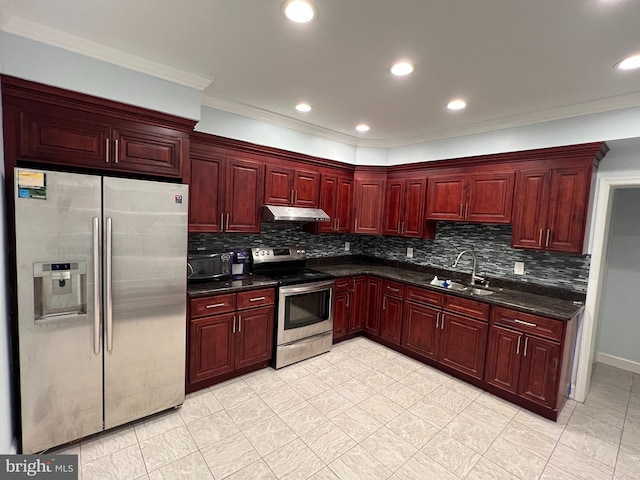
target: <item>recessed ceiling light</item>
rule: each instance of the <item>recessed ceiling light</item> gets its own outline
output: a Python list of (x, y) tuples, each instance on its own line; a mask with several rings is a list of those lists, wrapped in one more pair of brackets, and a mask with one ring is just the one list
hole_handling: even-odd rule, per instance
[(463, 109), (466, 107), (466, 103), (464, 100), (460, 99), (454, 99), (447, 104), (447, 108), (451, 110), (458, 110)]
[(312, 20), (317, 15), (317, 10), (314, 4), (306, 0), (287, 0), (282, 5), (282, 10), (287, 18), (296, 23), (306, 23)]
[(406, 61), (402, 61), (396, 63), (391, 66), (389, 70), (393, 75), (398, 76), (404, 76), (409, 74), (414, 71), (415, 67), (412, 63)]
[(362, 132), (366, 132), (370, 130), (370, 129), (369, 125), (365, 124), (360, 124), (355, 127), (357, 131)]
[(615, 65), (618, 69), (623, 70), (630, 70), (640, 68), (640, 54), (635, 54), (637, 55), (630, 56), (621, 61)]
[(295, 107), (297, 111), (302, 112), (308, 112), (312, 110), (312, 106), (307, 103), (300, 103), (295, 106)]

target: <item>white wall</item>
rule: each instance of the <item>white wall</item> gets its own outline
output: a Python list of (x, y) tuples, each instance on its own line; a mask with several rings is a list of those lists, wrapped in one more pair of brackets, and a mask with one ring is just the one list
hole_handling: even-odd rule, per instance
[(640, 296), (638, 296), (638, 286), (640, 282), (640, 219), (637, 208), (640, 204), (640, 188), (621, 189), (614, 192), (610, 231), (606, 259), (606, 269), (599, 322), (597, 348), (598, 355), (605, 354), (640, 364)]
[(196, 131), (208, 133), (267, 146), (352, 164), (356, 163), (356, 147), (294, 130), (284, 127), (203, 106), (200, 121), (196, 126)]
[(200, 116), (201, 92), (195, 89), (179, 85), (55, 47), (50, 46), (18, 36), (0, 32), (1, 57), (2, 61), (1, 68), (2, 73), (33, 81), (155, 110), (187, 118), (198, 120)]
[(500, 153), (574, 144), (640, 137), (640, 106), (615, 111), (581, 116), (565, 119), (539, 123), (522, 127), (508, 128), (470, 135), (439, 140), (389, 149), (389, 161), (390, 165)]
[(0, 289), (0, 415), (0, 454), (15, 453), (15, 447), (12, 426), (11, 389), (10, 380), (10, 342), (8, 330), (8, 304), (6, 282), (6, 249), (7, 233), (4, 203), (5, 194), (4, 189), (4, 161), (3, 138), (2, 130), (0, 129), (0, 228), (2, 232), (0, 239), (0, 286), (5, 287)]

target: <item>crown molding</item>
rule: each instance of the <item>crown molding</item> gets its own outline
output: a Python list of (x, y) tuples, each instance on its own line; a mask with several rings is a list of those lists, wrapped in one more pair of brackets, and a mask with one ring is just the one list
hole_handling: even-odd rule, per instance
[(19, 16), (13, 16), (1, 27), (4, 32), (33, 40), (116, 65), (174, 83), (202, 91), (212, 83), (213, 79), (194, 74), (120, 50), (114, 49), (82, 37), (64, 32)]
[(446, 129), (432, 130), (418, 137), (396, 139), (386, 142), (385, 147), (390, 148), (399, 147), (456, 137), (484, 133), (489, 131), (506, 129), (571, 118), (640, 106), (640, 92), (615, 96), (527, 113), (504, 117), (482, 122)]
[(391, 139), (367, 139), (359, 138), (314, 125), (289, 117), (241, 103), (204, 96), (202, 104), (208, 107), (293, 129), (300, 132), (364, 148), (394, 148), (412, 145), (450, 138), (464, 136), (558, 120), (640, 106), (640, 92), (616, 96), (517, 115), (504, 117), (462, 126), (443, 129), (432, 129), (419, 136)]
[(211, 108), (265, 122), (287, 128), (318, 137), (320, 137), (354, 146), (358, 146), (360, 141), (358, 138), (329, 129), (321, 127), (277, 113), (242, 103), (212, 97), (203, 95), (202, 100), (202, 105)]

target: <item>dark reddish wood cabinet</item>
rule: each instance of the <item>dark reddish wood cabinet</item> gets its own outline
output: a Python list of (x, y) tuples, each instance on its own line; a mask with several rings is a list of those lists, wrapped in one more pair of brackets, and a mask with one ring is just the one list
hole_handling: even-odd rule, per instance
[(326, 212), (330, 219), (328, 222), (317, 222), (317, 232), (322, 233), (349, 233), (351, 226), (351, 209), (353, 198), (353, 182), (352, 178), (340, 175), (323, 174), (321, 179), (320, 190), (320, 200), (319, 204), (320, 208)]
[(575, 344), (575, 320), (564, 322), (515, 311), (496, 306), (492, 313), (486, 363), (485, 382), (557, 413), (566, 402), (570, 380), (572, 356)]
[(521, 169), (517, 172), (512, 242), (512, 247), (571, 253), (582, 253), (588, 207), (592, 167), (590, 163), (583, 166), (573, 166), (561, 168)]
[(401, 339), (402, 320), (403, 316), (404, 284), (389, 280), (383, 280), (382, 289), (382, 309), (380, 321), (379, 334), (380, 338), (397, 345), (400, 345)]
[(189, 374), (188, 379), (191, 384), (234, 371), (234, 348), (235, 344), (232, 331), (236, 315), (229, 313), (206, 317), (191, 321), (189, 336)]
[(302, 207), (318, 207), (320, 184), (320, 176), (318, 173), (290, 168), (271, 164), (267, 164), (266, 169), (265, 180), (264, 203), (272, 205), (280, 205)]
[(407, 301), (404, 306), (404, 313), (402, 331), (402, 338), (401, 345), (405, 348), (420, 355), (433, 360), (437, 360), (439, 351), (440, 335), (439, 321), (441, 313), (440, 309), (418, 303)]
[(346, 277), (336, 279), (334, 287), (333, 308), (333, 338), (335, 342), (349, 333), (350, 312), (351, 278)]
[(367, 296), (367, 277), (363, 276), (354, 276), (351, 280), (350, 310), (349, 329), (349, 333), (355, 333), (363, 330), (365, 313), (367, 306), (366, 302)]
[(240, 368), (259, 363), (271, 359), (273, 344), (274, 312), (274, 305), (267, 306), (238, 311), (237, 318), (235, 360), (235, 368)]
[(221, 379), (230, 378), (237, 369), (243, 374), (252, 366), (260, 367), (265, 366), (271, 358), (273, 345), (274, 311), (275, 289), (269, 288), (243, 292), (191, 298), (189, 309), (190, 313), (187, 355), (187, 391), (193, 391), (215, 383)]
[(237, 154), (219, 149), (206, 142), (201, 142), (198, 138), (192, 138), (189, 167), (186, 177), (190, 187), (189, 232), (218, 232), (259, 233), (261, 225), (262, 190), (264, 175), (263, 165), (260, 161), (244, 158)]
[(2, 76), (4, 123), (11, 123), (10, 134), (12, 138), (5, 143), (15, 146), (9, 154), (13, 162), (34, 162), (67, 166), (92, 170), (126, 172), (165, 177), (181, 178), (182, 166), (188, 155), (189, 145), (189, 132), (196, 122), (165, 114), (18, 79)]
[(425, 218), (424, 210), (425, 206), (426, 179), (422, 178), (416, 179), (389, 179), (386, 181), (385, 204), (382, 233), (388, 235), (396, 235), (408, 237), (423, 237)]
[(483, 378), (488, 326), (487, 322), (447, 312), (443, 312), (440, 320), (441, 338), (439, 356), (440, 363), (479, 379)]
[(363, 327), (365, 331), (379, 337), (382, 298), (382, 279), (375, 277), (366, 277), (365, 290), (365, 296), (363, 300), (364, 306), (364, 323)]
[(382, 175), (356, 172), (354, 175), (355, 195), (354, 202), (355, 222), (354, 233), (371, 234), (380, 234), (382, 231), (382, 224), (385, 187), (385, 178), (386, 174)]
[(431, 220), (463, 221), (485, 223), (511, 223), (515, 175), (513, 171), (501, 172), (497, 171), (488, 173), (470, 173), (450, 175), (437, 175), (429, 178), (427, 193), (427, 210), (426, 217)]

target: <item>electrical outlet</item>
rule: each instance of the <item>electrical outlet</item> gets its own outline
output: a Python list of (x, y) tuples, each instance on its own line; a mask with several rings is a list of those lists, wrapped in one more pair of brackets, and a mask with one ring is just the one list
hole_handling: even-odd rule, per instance
[(346, 251), (350, 251), (350, 242), (345, 242), (344, 246), (344, 250)]
[(514, 274), (520, 275), (524, 275), (524, 262), (515, 262), (514, 267)]
[(407, 247), (407, 257), (409, 258), (413, 258), (414, 254), (414, 250), (413, 247)]

